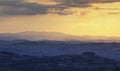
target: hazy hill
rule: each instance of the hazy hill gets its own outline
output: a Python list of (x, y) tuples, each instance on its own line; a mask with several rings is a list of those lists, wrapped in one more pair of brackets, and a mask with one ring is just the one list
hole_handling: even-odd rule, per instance
[[(86, 51), (90, 51), (98, 53), (99, 55), (115, 59), (120, 60), (120, 43), (92, 43), (94, 42), (89, 43), (91, 42), (87, 43), (80, 42), (78, 43), (77, 41), (77, 43), (62, 41), (27, 41), (21, 40), (17, 41), (19, 40), (16, 40), (12, 41), (4, 41), (5, 43), (4, 44), (0, 44), (0, 51), (7, 51), (16, 53), (29, 55), (38, 56), (46, 55), (47, 56), (54, 56), (64, 54), (79, 54)], [(9, 42), (9, 44), (7, 43), (6, 42)], [(4, 43), (1, 41), (0, 41), (0, 42)]]
[[(51, 32), (20, 32), (22, 33), (0, 34), (0, 51), (7, 51), (22, 54), (37, 56), (47, 55), (48, 56), (54, 56), (64, 54), (79, 54), (85, 51), (90, 51), (98, 53), (99, 55), (115, 59), (120, 60), (120, 43), (115, 43), (119, 41), (119, 38), (117, 37), (113, 40), (109, 38), (111, 37), (99, 37), (99, 40), (98, 37), (86, 36), (75, 36), (61, 33)], [(108, 42), (113, 42), (111, 43), (106, 43)], [(111, 38), (113, 38), (112, 36)]]
[(77, 41), (92, 42), (120, 42), (120, 37), (111, 37), (97, 36), (78, 36), (61, 33), (55, 32), (21, 32), (19, 33), (6, 33), (0, 34), (0, 40), (33, 40), (31, 41), (36, 40), (34, 41), (39, 40), (49, 40), (64, 41)]

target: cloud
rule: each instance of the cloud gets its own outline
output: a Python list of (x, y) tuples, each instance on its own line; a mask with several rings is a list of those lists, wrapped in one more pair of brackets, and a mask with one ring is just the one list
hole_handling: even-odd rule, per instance
[(107, 3), (120, 2), (120, 0), (52, 0), (55, 1), (62, 5), (69, 7), (79, 7), (80, 8), (91, 7), (93, 3)]
[(110, 15), (119, 14), (120, 16), (120, 12), (109, 12), (108, 15)]
[(115, 8), (111, 7), (107, 8), (97, 7), (93, 8), (96, 10), (120, 10), (120, 8)]
[(66, 9), (68, 8), (62, 5), (57, 4), (59, 5), (46, 5), (37, 3), (33, 2), (35, 3), (28, 2), (24, 0), (8, 0), (10, 1), (6, 0), (2, 0), (1, 2), (0, 0), (0, 15), (31, 15), (42, 14), (46, 14), (50, 13), (55, 14), (66, 15), (72, 13), (68, 11), (63, 11)]
[(91, 3), (109, 3), (116, 2), (120, 2), (120, 0), (51, 0), (57, 2), (58, 2), (58, 4), (50, 5), (46, 5), (38, 3), (29, 2), (25, 0), (0, 0), (0, 15), (29, 15), (44, 14), (50, 14), (48, 13), (63, 15), (74, 14), (72, 13), (74, 12), (65, 10), (68, 9), (72, 7), (76, 7), (83, 8), (90, 7), (92, 6)]
[[(120, 2), (120, 0), (52, 0), (55, 1), (59, 4), (63, 6), (66, 6), (68, 8), (74, 8), (72, 7), (83, 8), (92, 7), (93, 4), (104, 3), (109, 3)], [(104, 9), (114, 10), (112, 9), (117, 10), (118, 9), (119, 11), (119, 8), (106, 8)], [(81, 12), (81, 15), (86, 15), (88, 13), (86, 12)], [(98, 7), (94, 8), (97, 9), (98, 10), (99, 9), (103, 9), (101, 8), (96, 8)], [(117, 14), (118, 14), (118, 13), (117, 12)]]
[(61, 4), (71, 7), (85, 7), (92, 6), (89, 4), (94, 3), (107, 3), (120, 2), (120, 0), (53, 0)]
[(48, 7), (41, 4), (33, 3), (25, 2), (22, 0), (8, 0), (10, 1), (6, 0), (4, 1), (0, 1), (0, 6), (4, 7), (3, 8), (1, 12), (0, 10), (0, 14), (13, 15), (28, 15), (41, 14), (47, 14), (48, 12), (47, 11)]

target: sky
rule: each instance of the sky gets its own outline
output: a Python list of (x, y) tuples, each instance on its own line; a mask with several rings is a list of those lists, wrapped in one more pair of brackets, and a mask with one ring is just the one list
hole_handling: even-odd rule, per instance
[(109, 36), (120, 37), (120, 0), (0, 0), (0, 33), (12, 33), (28, 31), (45, 32), (60, 32), (68, 34), (76, 35), (80, 35), (99, 36)]

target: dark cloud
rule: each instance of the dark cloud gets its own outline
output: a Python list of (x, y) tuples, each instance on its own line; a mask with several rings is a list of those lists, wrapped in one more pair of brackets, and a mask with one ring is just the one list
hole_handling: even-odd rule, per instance
[(61, 4), (62, 5), (69, 7), (89, 7), (90, 5), (86, 3), (85, 4), (85, 0), (53, 0)]
[(87, 7), (92, 6), (89, 4), (94, 3), (107, 3), (120, 2), (120, 0), (52, 0), (55, 1), (66, 6), (73, 7)]
[(76, 4), (76, 6), (79, 4), (84, 4), (97, 3), (107, 3), (120, 2), (120, 0), (52, 0), (63, 4), (69, 4), (73, 5), (71, 4)]
[(11, 0), (7, 1), (9, 0), (3, 0), (5, 1), (0, 1), (0, 6), (3, 6), (5, 8), (1, 10), (3, 11), (0, 12), (1, 14), (12, 15), (28, 15), (41, 14), (47, 14), (48, 12), (47, 11), (48, 7), (41, 4), (33, 3), (25, 2), (22, 0), (17, 1), (19, 0)]
[(50, 13), (54, 14), (65, 15), (72, 14), (74, 13), (70, 11), (66, 11), (66, 9), (68, 9), (72, 7), (75, 7), (84, 8), (92, 6), (91, 3), (109, 3), (116, 2), (120, 2), (120, 0), (53, 0), (51, 1), (55, 1), (59, 3), (60, 4), (52, 5), (47, 5), (35, 3), (28, 2), (24, 0), (0, 0), (0, 15), (31, 15), (42, 14), (46, 14)]
[(60, 4), (54, 5), (47, 5), (35, 3), (26, 2), (25, 0), (11, 0), (7, 1), (9, 0), (3, 0), (5, 1), (0, 1), (0, 6), (4, 6), (4, 8), (2, 9), (0, 9), (0, 15), (31, 15), (42, 14), (46, 14), (50, 13), (54, 14), (65, 15), (71, 14), (74, 12), (66, 11), (64, 10), (70, 8)]
[[(25, 0), (3, 0), (1, 1), (0, 2), (0, 7), (3, 7), (1, 8), (3, 9), (0, 8), (0, 15), (29, 15), (44, 14), (48, 14), (49, 13), (56, 14), (65, 15), (70, 14), (72, 13), (68, 11), (64, 11), (66, 8), (67, 10), (67, 7), (59, 4), (57, 5), (47, 5), (35, 3), (26, 2)], [(55, 11), (51, 11), (51, 9), (53, 10)]]

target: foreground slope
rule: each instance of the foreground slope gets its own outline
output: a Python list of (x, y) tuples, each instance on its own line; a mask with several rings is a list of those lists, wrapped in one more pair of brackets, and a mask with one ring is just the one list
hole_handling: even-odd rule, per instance
[(46, 56), (41, 57), (37, 57), (21, 55), (16, 54), (8, 52), (0, 52), (0, 71), (120, 71), (120, 62), (118, 61), (117, 61), (107, 58), (99, 56), (92, 52), (85, 52), (80, 55), (62, 55), (50, 57)]

